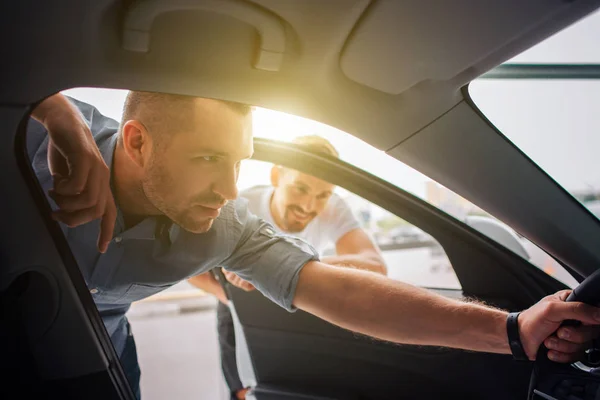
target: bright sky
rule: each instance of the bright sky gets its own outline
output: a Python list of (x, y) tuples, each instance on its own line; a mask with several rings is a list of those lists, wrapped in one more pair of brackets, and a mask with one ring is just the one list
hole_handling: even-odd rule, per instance
[[(597, 160), (600, 147), (600, 81), (528, 81), (482, 80), (471, 84), (470, 91), (476, 104), (503, 133), (569, 191), (593, 188), (600, 190), (600, 168)], [(258, 137), (288, 141), (298, 135), (317, 134), (329, 139), (338, 150), (342, 159), (393, 183), (421, 197), (425, 196), (425, 184), (429, 179), (411, 168), (356, 138), (337, 129), (306, 119), (265, 109), (256, 109), (254, 116), (254, 134)], [(596, 13), (515, 58), (510, 62), (553, 63), (600, 63), (600, 46), (597, 42), (600, 37), (600, 11)], [(103, 89), (80, 88), (64, 91), (68, 95), (94, 105), (105, 115), (120, 120), (126, 91)], [(255, 163), (243, 167), (240, 183), (241, 188), (268, 182), (268, 168)]]

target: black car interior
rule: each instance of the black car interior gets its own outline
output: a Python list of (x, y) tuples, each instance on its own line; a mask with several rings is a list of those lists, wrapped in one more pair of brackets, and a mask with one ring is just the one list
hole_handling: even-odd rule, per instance
[[(30, 107), (14, 107), (2, 113), (3, 123), (12, 122), (16, 135), (2, 135), (2, 164), (7, 172), (10, 168), (14, 173), (2, 174), (3, 187), (10, 188), (9, 204), (14, 206), (7, 215), (3, 228), (0, 252), (2, 271), (0, 282), (0, 334), (2, 366), (1, 398), (33, 398), (41, 396), (52, 398), (90, 398), (133, 398), (112, 344), (69, 247), (59, 227), (49, 217), (49, 205), (34, 176), (25, 148), (25, 128)], [(19, 226), (24, 229), (9, 229)]]
[[(50, 94), (72, 87), (99, 87), (168, 92), (236, 101), (292, 113), (343, 129), (402, 161), (494, 215), (545, 250), (581, 282), (600, 268), (600, 222), (496, 129), (469, 99), (468, 82), (599, 8), (598, 0), (407, 2), (356, 0), (319, 1), (237, 0), (210, 1), (66, 0), (44, 1), (26, 0), (0, 3), (0, 49), (2, 56), (0, 95), (0, 181), (3, 218), (0, 229), (0, 398), (134, 399), (112, 345), (61, 230), (49, 216), (49, 206), (34, 177), (24, 147), (25, 124), (35, 104)], [(516, 363), (508, 356), (390, 344), (355, 335), (300, 311), (289, 315), (258, 294), (242, 292), (225, 283), (246, 346), (255, 385), (253, 396), (260, 400), (281, 399), (518, 398), (543, 399), (592, 398), (599, 382), (591, 373), (576, 368), (544, 363)], [(473, 229), (402, 190), (342, 162), (309, 154), (280, 143), (256, 140), (256, 159), (284, 164), (342, 186), (431, 234), (445, 248), (463, 291), (439, 291), (443, 295), (475, 299), (511, 310), (524, 308), (565, 286)], [(589, 286), (595, 294), (600, 283), (590, 276)], [(598, 67), (592, 66), (585, 72), (597, 77)], [(598, 305), (596, 296), (587, 301)]]

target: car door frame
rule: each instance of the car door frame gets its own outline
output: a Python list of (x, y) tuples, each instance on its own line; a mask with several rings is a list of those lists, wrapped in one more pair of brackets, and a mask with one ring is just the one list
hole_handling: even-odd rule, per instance
[[(413, 366), (404, 366), (403, 375), (415, 373), (415, 378), (425, 376), (431, 378), (432, 390), (460, 390), (438, 370), (438, 363), (444, 364), (462, 361), (471, 366), (484, 364), (506, 374), (509, 369), (515, 374), (506, 393), (514, 394), (524, 389), (530, 373), (528, 364), (511, 366), (509, 358), (480, 353), (462, 352), (450, 349), (392, 345), (357, 336), (302, 311), (290, 314), (276, 307), (258, 293), (244, 291), (229, 284), (220, 271), (215, 271), (229, 299), (235, 333), (238, 368), (243, 384), (253, 388), (254, 399), (282, 398), (284, 392), (291, 399), (349, 398), (347, 393), (335, 392), (343, 389), (339, 382), (327, 382), (325, 388), (322, 376), (309, 371), (316, 369), (306, 364), (311, 360), (322, 365), (343, 365), (347, 374), (355, 374), (357, 364), (364, 363), (376, 369), (386, 365), (396, 372), (406, 362)], [(334, 157), (309, 152), (292, 144), (255, 137), (253, 160), (272, 163), (301, 171), (339, 186), (392, 213), (426, 232), (439, 242), (452, 264), (463, 289), (430, 289), (450, 298), (483, 300), (489, 304), (514, 311), (528, 307), (544, 296), (566, 288), (564, 284), (551, 277), (528, 261), (471, 227), (406, 191)], [(289, 363), (300, 369), (300, 376), (307, 380), (301, 384), (289, 376)], [(477, 260), (489, 260), (489, 265), (470, 263), (467, 252), (477, 254)], [(490, 382), (483, 380), (470, 388), (480, 394)], [(345, 362), (346, 355), (338, 352), (343, 349), (353, 356)], [(361, 390), (369, 392), (369, 388), (361, 386)], [(282, 357), (288, 362), (281, 366)], [(362, 385), (358, 378), (354, 385)]]
[[(309, 152), (292, 144), (263, 138), (255, 138), (253, 160), (268, 162), (298, 170), (339, 186), (399, 217), (429, 234), (441, 244), (452, 264), (453, 257), (461, 257), (451, 252), (452, 242), (467, 243), (470, 250), (481, 252), (502, 261), (504, 271), (513, 277), (518, 288), (513, 285), (504, 293), (509, 297), (517, 292), (529, 294), (516, 303), (525, 305), (534, 303), (542, 297), (568, 287), (536, 267), (526, 260), (466, 224), (405, 190), (337, 158)], [(468, 296), (496, 297), (503, 293), (485, 293), (477, 282), (489, 281), (479, 274), (480, 265), (471, 268), (459, 267), (454, 269), (463, 291)]]

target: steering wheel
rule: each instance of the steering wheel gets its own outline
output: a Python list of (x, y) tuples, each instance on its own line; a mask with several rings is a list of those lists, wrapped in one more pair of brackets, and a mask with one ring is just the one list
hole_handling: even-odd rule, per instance
[(565, 301), (577, 301), (596, 306), (600, 305), (600, 269), (588, 277), (580, 284), (576, 287), (568, 297)]
[[(542, 343), (539, 350), (534, 363), (530, 384), (528, 400), (560, 400), (565, 399), (600, 400), (600, 374), (593, 373), (591, 368), (580, 362), (569, 365), (561, 364), (550, 361), (547, 356), (548, 350)], [(595, 306), (600, 306), (600, 269), (587, 278), (573, 290), (566, 300), (581, 302)], [(580, 321), (565, 321), (562, 325), (579, 325)], [(593, 350), (587, 353), (588, 357), (597, 357), (598, 353)], [(593, 362), (598, 360), (589, 360)]]

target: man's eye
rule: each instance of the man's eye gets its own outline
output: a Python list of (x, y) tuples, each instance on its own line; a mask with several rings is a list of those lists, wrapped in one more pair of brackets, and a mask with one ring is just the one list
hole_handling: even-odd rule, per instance
[(204, 161), (210, 162), (214, 162), (218, 161), (218, 157), (214, 156), (203, 156), (198, 158)]

